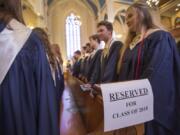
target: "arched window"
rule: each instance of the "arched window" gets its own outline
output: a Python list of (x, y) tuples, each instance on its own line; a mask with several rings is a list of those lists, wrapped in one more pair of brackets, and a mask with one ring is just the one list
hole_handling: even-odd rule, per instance
[(76, 50), (80, 50), (80, 29), (81, 23), (80, 18), (79, 16), (75, 16), (72, 12), (66, 19), (66, 37), (67, 53), (68, 59), (70, 59), (73, 55), (73, 54)]

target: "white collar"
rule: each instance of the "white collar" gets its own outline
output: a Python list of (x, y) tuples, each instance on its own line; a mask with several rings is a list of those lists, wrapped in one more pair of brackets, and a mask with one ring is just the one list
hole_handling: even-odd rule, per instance
[(13, 29), (11, 30), (6, 27), (0, 34), (0, 84), (1, 84), (10, 68), (17, 55), (22, 48), (25, 43), (29, 37), (31, 33), (32, 30), (31, 30), (16, 20), (14, 19), (12, 19), (7, 26), (8, 26)]

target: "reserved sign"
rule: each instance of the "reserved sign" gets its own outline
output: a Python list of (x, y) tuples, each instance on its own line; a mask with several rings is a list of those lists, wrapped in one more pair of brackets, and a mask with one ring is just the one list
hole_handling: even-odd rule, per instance
[(144, 79), (142, 80), (138, 80), (122, 82), (115, 83), (101, 84), (101, 88), (103, 97), (104, 109), (104, 131), (109, 131), (126, 127), (142, 123), (149, 121), (153, 119), (153, 96), (152, 89), (150, 83), (148, 79)]

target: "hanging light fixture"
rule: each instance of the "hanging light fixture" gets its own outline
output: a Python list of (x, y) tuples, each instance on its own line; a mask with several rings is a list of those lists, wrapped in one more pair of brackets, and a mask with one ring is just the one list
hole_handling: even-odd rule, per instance
[(150, 6), (148, 7), (155, 8), (158, 6), (160, 0), (146, 0), (146, 3)]

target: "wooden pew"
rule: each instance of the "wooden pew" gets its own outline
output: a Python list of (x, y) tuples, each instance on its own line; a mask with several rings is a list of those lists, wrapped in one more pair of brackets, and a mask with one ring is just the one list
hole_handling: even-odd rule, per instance
[(61, 123), (60, 128), (61, 135), (143, 135), (144, 133), (144, 129), (143, 124), (138, 125), (131, 127), (126, 128), (117, 130), (116, 131), (106, 132), (103, 131), (104, 127), (103, 114), (103, 106), (102, 99), (101, 95), (98, 95), (93, 98), (90, 94), (89, 92), (85, 92), (80, 89), (80, 84), (84, 84), (82, 82), (75, 78), (70, 75), (66, 74), (65, 76), (66, 86), (63, 96), (62, 100), (62, 104), (60, 118)]

